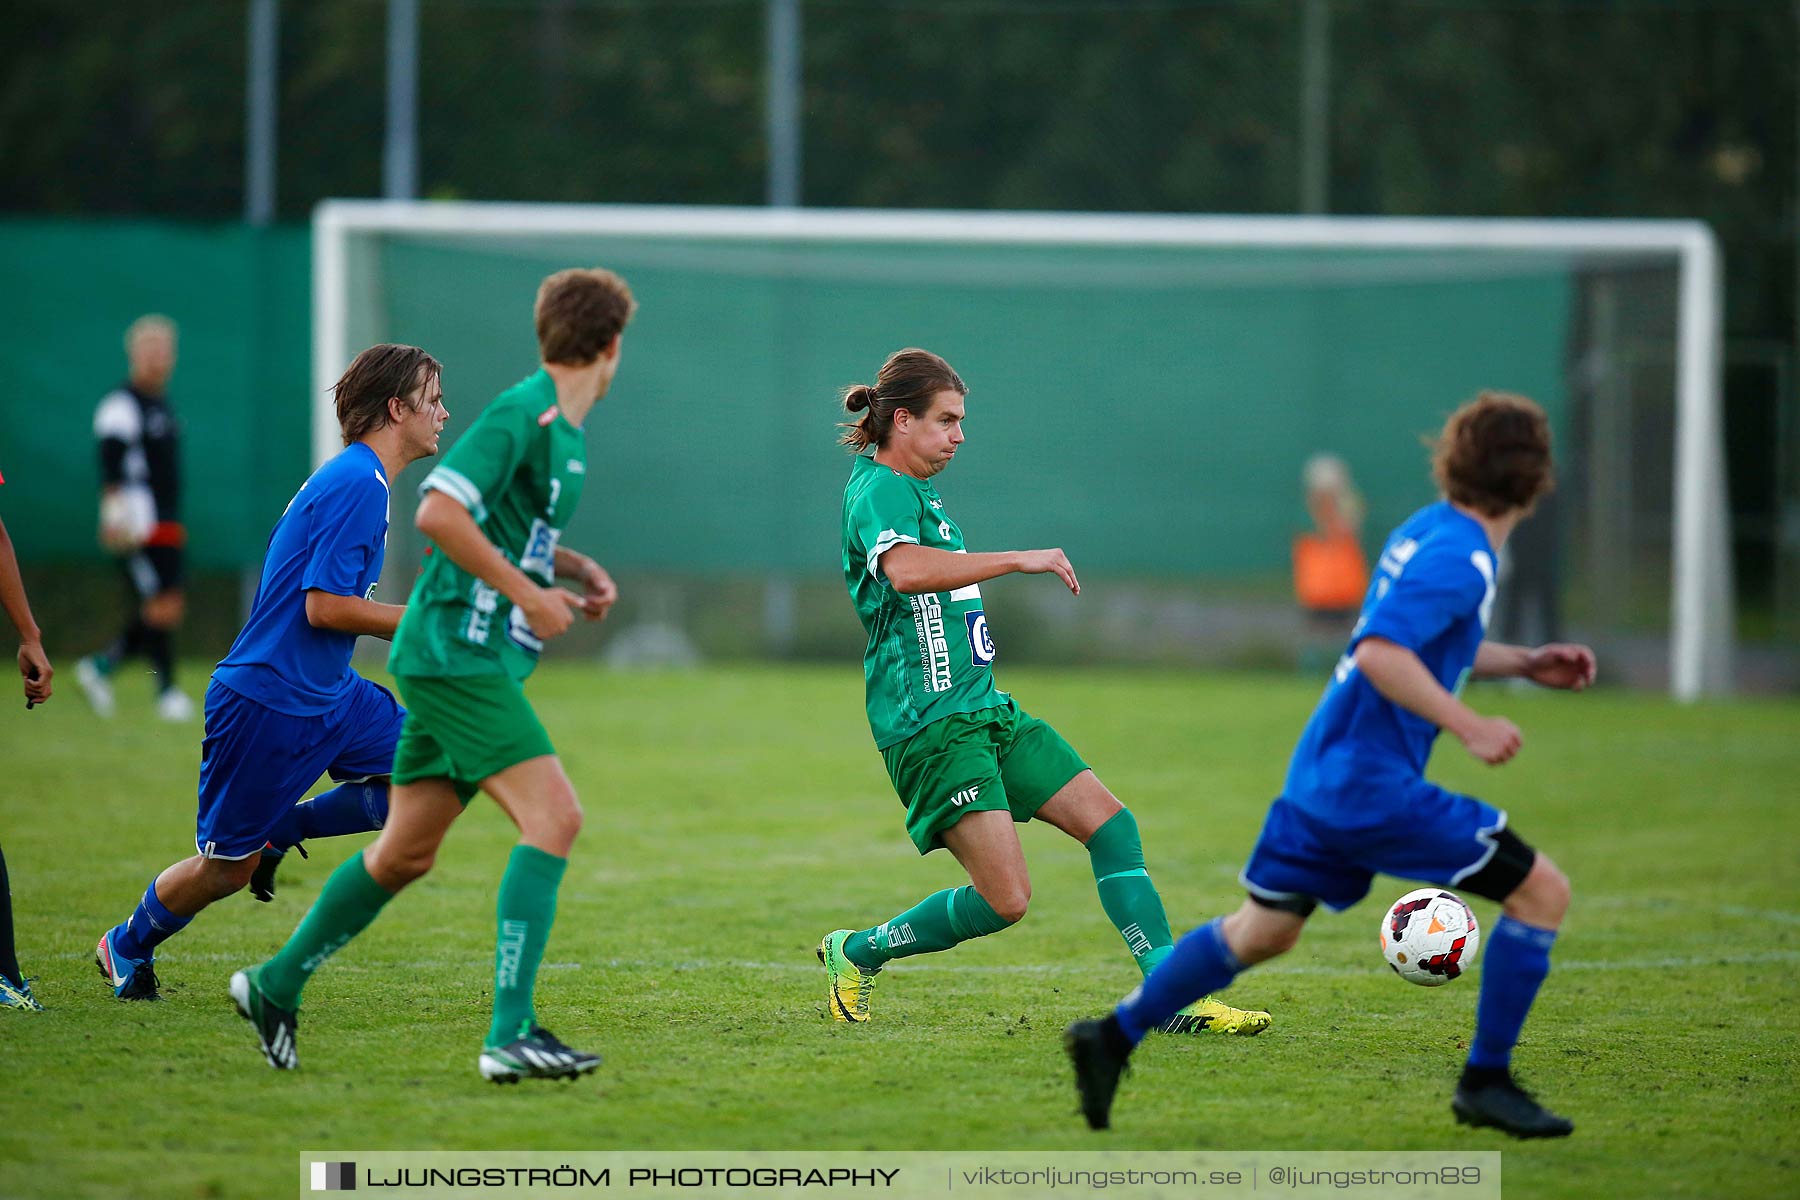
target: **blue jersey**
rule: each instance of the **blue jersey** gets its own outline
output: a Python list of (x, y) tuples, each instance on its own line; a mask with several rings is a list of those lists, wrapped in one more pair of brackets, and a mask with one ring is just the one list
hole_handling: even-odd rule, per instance
[(314, 589), (337, 596), (370, 597), (382, 569), (387, 535), (389, 486), (378, 457), (366, 444), (355, 443), (321, 467), (301, 486), (272, 531), (251, 616), (214, 674), (214, 679), (240, 694), (278, 712), (299, 716), (315, 715), (334, 708), (356, 683), (349, 663), (357, 635), (312, 627), (305, 614), (305, 592)]
[(1393, 793), (1396, 787), (1421, 778), (1439, 727), (1384, 698), (1358, 670), (1352, 655), (1363, 638), (1379, 637), (1411, 650), (1444, 688), (1456, 693), (1471, 669), (1485, 633), (1495, 594), (1495, 555), (1480, 524), (1445, 501), (1420, 509), (1388, 537), (1348, 647), (1294, 750), (1282, 796), (1300, 808), (1325, 815), (1364, 811), (1372, 818), (1380, 808), (1363, 802), (1372, 792)]

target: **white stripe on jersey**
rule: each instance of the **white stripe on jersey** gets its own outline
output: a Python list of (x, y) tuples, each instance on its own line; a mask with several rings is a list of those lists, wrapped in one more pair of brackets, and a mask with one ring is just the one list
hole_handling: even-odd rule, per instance
[(890, 528), (880, 534), (875, 545), (868, 555), (867, 567), (869, 574), (878, 580), (882, 578), (878, 562), (880, 556), (897, 544), (919, 544), (918, 539), (910, 535), (900, 534)]
[(1485, 581), (1485, 593), (1479, 607), (1479, 616), (1482, 632), (1485, 637), (1496, 597), (1496, 584), (1494, 564), (1487, 551), (1480, 550), (1472, 552), (1470, 559)]
[(467, 508), (478, 523), (484, 521), (487, 514), (480, 492), (469, 479), (453, 469), (440, 465), (432, 470), (420, 486), (420, 493), (430, 490), (440, 490)]
[(111, 392), (104, 397), (96, 409), (94, 424), (94, 434), (96, 438), (115, 438), (128, 442), (136, 442), (142, 435), (142, 419), (138, 403), (131, 394), (121, 389)]

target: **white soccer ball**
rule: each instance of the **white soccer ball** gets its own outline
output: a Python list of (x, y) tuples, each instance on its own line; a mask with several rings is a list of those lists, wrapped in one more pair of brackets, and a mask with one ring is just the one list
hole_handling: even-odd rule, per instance
[(1406, 893), (1383, 914), (1380, 932), (1381, 948), (1388, 963), (1401, 978), (1421, 986), (1436, 987), (1455, 979), (1474, 962), (1479, 943), (1478, 925), (1472, 911), (1458, 895), (1441, 888), (1426, 888)]
[(140, 484), (126, 484), (112, 489), (103, 496), (100, 509), (100, 537), (102, 544), (115, 552), (134, 550), (149, 538), (156, 524), (154, 498), (148, 488)]

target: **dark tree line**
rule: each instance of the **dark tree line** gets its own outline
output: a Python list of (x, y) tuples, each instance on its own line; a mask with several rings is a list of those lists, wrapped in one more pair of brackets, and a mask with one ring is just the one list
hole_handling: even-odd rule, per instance
[[(1798, 17), (1775, 0), (1332, 0), (1329, 191), (1334, 212), (1373, 214), (1705, 217), (1726, 239), (1733, 334), (1790, 339), (1794, 331)], [(804, 5), (804, 197), (808, 204), (1278, 213), (1299, 204), (1301, 0), (1122, 2), (1047, 0), (808, 0)], [(420, 185), (425, 195), (497, 199), (755, 204), (764, 197), (763, 0), (422, 0)], [(23, 0), (10, 6), (0, 60), (0, 210), (231, 220), (243, 209), (246, 6), (239, 0), (152, 6), (131, 0)], [(385, 0), (290, 0), (282, 5), (278, 197), (282, 219), (302, 220), (318, 198), (379, 192), (385, 77)]]

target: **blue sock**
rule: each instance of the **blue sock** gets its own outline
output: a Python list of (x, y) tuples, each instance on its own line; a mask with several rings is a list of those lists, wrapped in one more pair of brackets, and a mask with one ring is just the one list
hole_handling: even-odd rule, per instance
[(132, 915), (124, 925), (119, 927), (114, 942), (117, 950), (127, 958), (143, 961), (153, 958), (155, 949), (159, 944), (187, 926), (194, 918), (175, 915), (157, 899), (154, 878)]
[(1120, 1027), (1133, 1045), (1184, 1007), (1209, 994), (1222, 990), (1245, 968), (1228, 948), (1222, 929), (1223, 918), (1219, 918), (1188, 933), (1177, 942), (1170, 953), (1114, 1011)]
[(388, 811), (388, 781), (382, 780), (347, 782), (317, 796), (292, 806), (271, 831), (267, 840), (276, 850), (284, 852), (297, 843), (307, 839), (368, 832), (382, 828)]
[(1541, 929), (1504, 915), (1495, 923), (1486, 946), (1477, 1009), (1476, 1028), (1468, 1060), (1469, 1067), (1486, 1069), (1506, 1069), (1530, 1007), (1549, 972), (1549, 956), (1557, 931)]

